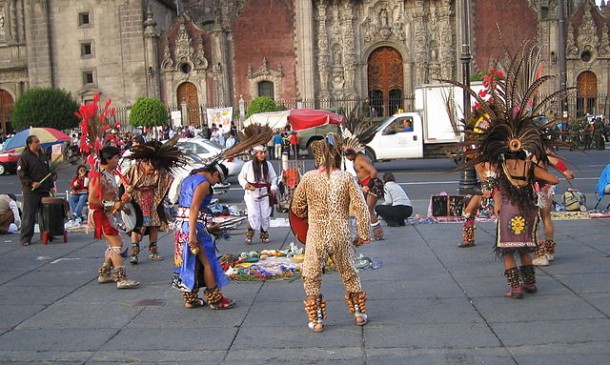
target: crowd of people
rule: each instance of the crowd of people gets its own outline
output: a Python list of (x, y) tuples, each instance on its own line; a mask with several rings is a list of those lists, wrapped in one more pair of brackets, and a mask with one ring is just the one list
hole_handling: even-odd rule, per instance
[(585, 150), (601, 150), (605, 149), (605, 143), (610, 141), (610, 123), (606, 117), (602, 116), (586, 116), (586, 117), (568, 122), (566, 128), (568, 136), (567, 140), (573, 144), (577, 148)]

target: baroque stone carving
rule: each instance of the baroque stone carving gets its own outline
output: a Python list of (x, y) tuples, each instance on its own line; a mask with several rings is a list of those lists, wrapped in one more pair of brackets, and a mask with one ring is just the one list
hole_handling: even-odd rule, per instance
[(570, 23), (569, 22), (567, 31), (566, 52), (568, 56), (578, 56), (579, 52), (579, 49), (576, 43), (576, 41), (574, 35), (574, 31), (575, 31), (572, 23)]
[(591, 13), (591, 7), (589, 2), (585, 2), (585, 10), (577, 39), (578, 46), (581, 48), (588, 46), (592, 48), (597, 48), (599, 40), (597, 33), (597, 29), (594, 23)]
[(252, 66), (248, 63), (248, 78), (252, 79), (255, 78), (261, 78), (261, 77), (265, 78), (270, 76), (275, 78), (279, 78), (283, 77), (283, 68), (280, 64), (279, 70), (273, 70), (268, 67), (268, 62), (266, 58), (267, 57), (263, 57), (259, 70), (255, 71), (252, 70)]
[(6, 36), (5, 25), (5, 16), (4, 9), (0, 10), (0, 38), (4, 38)]
[(174, 64), (171, 54), (169, 43), (169, 37), (166, 35), (164, 38), (164, 55), (161, 66), (162, 69), (168, 70), (172, 68)]
[(372, 42), (377, 39), (386, 40), (393, 38), (399, 41), (406, 41), (406, 35), (405, 30), (406, 26), (406, 22), (400, 12), (394, 19), (394, 11), (391, 7), (387, 7), (385, 3), (381, 3), (382, 8), (374, 7), (369, 8), (368, 13), (360, 24), (360, 28), (364, 37), (364, 42), (367, 43)]
[(187, 32), (183, 19), (180, 25), (178, 34), (176, 38), (176, 50), (175, 48), (176, 61), (179, 63), (190, 62), (192, 56), (194, 52), (194, 49), (191, 45), (191, 38)]
[(602, 29), (602, 36), (600, 41), (599, 54), (602, 55), (609, 55), (610, 53), (610, 40), (608, 34), (609, 30), (607, 24), (604, 24), (603, 28)]

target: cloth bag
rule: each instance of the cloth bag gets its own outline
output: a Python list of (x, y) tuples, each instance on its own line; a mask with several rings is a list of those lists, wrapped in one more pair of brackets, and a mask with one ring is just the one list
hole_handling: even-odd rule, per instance
[(575, 189), (569, 188), (563, 195), (563, 204), (565, 207), (566, 211), (587, 211), (586, 204), (586, 198), (584, 194)]

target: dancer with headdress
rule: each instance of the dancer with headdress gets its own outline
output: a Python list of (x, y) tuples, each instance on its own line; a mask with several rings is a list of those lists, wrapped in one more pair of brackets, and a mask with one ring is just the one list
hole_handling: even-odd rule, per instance
[[(355, 257), (354, 246), (358, 246), (369, 242), (369, 234), (370, 214), (363, 196), (352, 175), (345, 171), (340, 171), (341, 159), (341, 146), (337, 137), (330, 133), (324, 140), (316, 141), (311, 144), (314, 155), (316, 170), (305, 173), (294, 193), (290, 209), (297, 216), (308, 220), (308, 227), (302, 273), (303, 283), (306, 295), (304, 303), (309, 322), (307, 327), (316, 333), (324, 330), (324, 320), (326, 316), (326, 303), (321, 290), (323, 268), (328, 258), (332, 258), (346, 288), (345, 299), (348, 309), (355, 316), (355, 324), (361, 326), (367, 324), (366, 303), (367, 299), (366, 292), (362, 290), (358, 273), (355, 267)], [(350, 205), (356, 217), (358, 237), (355, 242), (351, 242), (349, 221)]]
[(169, 189), (173, 181), (172, 170), (174, 166), (183, 166), (186, 162), (182, 152), (175, 146), (179, 137), (176, 136), (165, 143), (155, 140), (133, 146), (127, 159), (136, 161), (124, 173), (122, 181), (128, 197), (133, 204), (133, 209), (138, 209), (142, 216), (142, 227), (135, 227), (131, 233), (131, 245), (129, 262), (136, 265), (139, 261), (138, 256), (140, 249), (140, 245), (143, 235), (148, 234), (149, 238), (149, 259), (155, 261), (163, 260), (158, 251), (157, 241), (159, 231), (167, 230), (168, 222), (163, 203)]
[(113, 216), (122, 209), (127, 201), (120, 199), (119, 191), (115, 175), (120, 155), (120, 149), (113, 146), (108, 146), (101, 149), (98, 156), (99, 160), (97, 169), (89, 185), (90, 192), (88, 198), (90, 221), (94, 227), (94, 238), (98, 239), (105, 238), (108, 244), (102, 266), (99, 270), (98, 283), (107, 283), (116, 282), (117, 288), (122, 289), (136, 288), (140, 286), (140, 282), (127, 279), (126, 271), (123, 265), (122, 249), (123, 244)]
[(239, 183), (245, 191), (244, 195), (244, 199), (246, 206), (249, 226), (246, 232), (245, 243), (251, 244), (256, 230), (260, 232), (260, 238), (263, 243), (268, 243), (270, 240), (269, 230), (270, 224), (270, 218), (273, 207), (272, 202), (278, 189), (277, 182), (277, 175), (272, 164), (267, 158), (267, 150), (265, 145), (258, 145), (251, 150), (254, 158), (244, 164), (238, 176)]
[[(235, 302), (222, 294), (221, 288), (229, 283), (216, 256), (214, 240), (210, 233), (219, 228), (208, 219), (208, 206), (213, 196), (212, 186), (225, 180), (228, 174), (228, 170), (220, 161), (242, 154), (254, 146), (265, 145), (272, 136), (272, 129), (251, 124), (244, 132), (244, 136), (240, 136), (240, 143), (216, 156), (202, 168), (193, 170), (189, 176), (183, 180), (179, 197), (175, 236), (174, 259), (174, 270), (173, 287), (181, 291), (187, 309), (201, 307), (206, 305), (212, 309), (229, 309), (235, 306)], [(204, 295), (205, 299), (198, 296), (199, 289), (205, 287)]]
[(104, 256), (103, 263), (98, 272), (98, 283), (110, 283), (115, 282), (118, 289), (128, 289), (140, 287), (140, 282), (128, 279), (123, 264), (123, 243), (113, 217), (123, 208), (128, 199), (121, 199), (116, 181), (118, 163), (121, 150), (116, 146), (103, 146), (107, 136), (106, 131), (111, 129), (109, 123), (114, 116), (114, 109), (110, 107), (111, 99), (107, 100), (101, 113), (98, 106), (100, 95), (96, 94), (92, 103), (85, 104), (80, 106), (77, 115), (81, 120), (80, 126), (81, 132), (81, 149), (90, 168), (89, 176), (90, 178), (88, 200), (89, 212), (88, 225), (94, 229), (94, 238), (98, 239), (105, 238), (107, 246)]
[[(537, 94), (539, 87), (552, 78), (551, 76), (539, 76), (540, 64), (539, 48), (536, 42), (530, 41), (524, 43), (515, 56), (509, 54), (508, 62), (500, 68), (505, 72), (497, 71), (495, 77), (489, 80), (493, 85), (488, 90), (491, 96), (486, 101), (477, 93), (459, 82), (444, 80), (464, 88), (478, 103), (489, 126), (480, 136), (480, 144), (473, 149), (476, 157), (467, 162), (467, 167), (486, 162), (497, 167), (499, 192), (494, 195), (494, 208), (497, 218), (496, 253), (502, 257), (504, 265), (504, 275), (510, 288), (507, 296), (517, 299), (524, 297), (524, 292), (533, 293), (537, 291), (535, 270), (530, 253), (538, 249), (536, 229), (538, 219), (537, 188), (540, 182), (553, 185), (559, 181), (556, 177), (537, 165), (537, 162), (548, 163), (552, 148), (564, 143), (548, 138), (545, 133), (562, 120), (553, 120), (539, 124), (539, 117), (545, 113), (549, 103), (555, 99), (565, 95), (566, 90), (560, 90), (540, 100)], [(521, 265), (517, 266), (515, 255), (519, 257)]]
[(375, 136), (376, 126), (369, 121), (361, 114), (354, 111), (346, 119), (343, 128), (343, 143), (342, 147), (343, 156), (352, 162), (357, 179), (365, 198), (370, 216), (370, 223), (374, 238), (377, 240), (383, 240), (383, 229), (375, 211), (375, 207), (378, 200), (384, 198), (384, 185), (382, 180), (378, 176), (377, 171), (368, 157), (364, 153), (365, 147)]

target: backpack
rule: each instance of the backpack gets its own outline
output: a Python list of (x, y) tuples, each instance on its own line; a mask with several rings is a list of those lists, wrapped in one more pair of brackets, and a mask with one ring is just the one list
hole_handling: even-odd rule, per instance
[(563, 203), (567, 211), (587, 211), (586, 204), (586, 199), (585, 195), (575, 189), (569, 188), (563, 195)]

